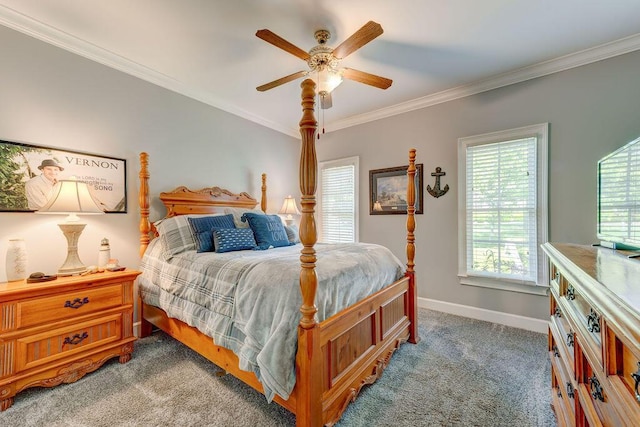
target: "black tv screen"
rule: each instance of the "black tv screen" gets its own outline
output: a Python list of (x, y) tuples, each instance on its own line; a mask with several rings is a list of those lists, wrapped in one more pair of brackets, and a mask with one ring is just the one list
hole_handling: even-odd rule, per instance
[(618, 249), (640, 250), (640, 137), (600, 160), (598, 164), (598, 202), (597, 235), (604, 245)]

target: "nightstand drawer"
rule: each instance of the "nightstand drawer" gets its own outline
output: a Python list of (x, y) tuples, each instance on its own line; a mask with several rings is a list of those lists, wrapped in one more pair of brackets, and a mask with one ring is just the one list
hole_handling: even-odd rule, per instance
[(123, 313), (117, 313), (112, 315), (99, 318), (57, 329), (16, 339), (16, 371), (18, 372), (51, 362), (64, 357), (80, 352), (86, 352), (95, 347), (99, 347), (122, 338), (122, 320)]
[(66, 319), (95, 312), (109, 308), (123, 305), (123, 294), (122, 285), (113, 285), (76, 291), (44, 298), (32, 299), (18, 302), (17, 307), (20, 314), (17, 327), (19, 329), (25, 328), (40, 324), (46, 324), (58, 320)]

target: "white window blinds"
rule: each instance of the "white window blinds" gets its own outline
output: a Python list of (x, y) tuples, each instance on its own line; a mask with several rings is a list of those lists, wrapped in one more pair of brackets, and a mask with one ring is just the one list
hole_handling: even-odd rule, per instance
[(320, 233), (319, 240), (328, 243), (355, 242), (357, 238), (356, 233), (356, 197), (357, 157), (340, 161), (329, 162), (320, 164)]
[(504, 142), (479, 145), (467, 147), (466, 182), (466, 246), (467, 272), (483, 275), (536, 283), (537, 279), (537, 193), (536, 138), (532, 137)]

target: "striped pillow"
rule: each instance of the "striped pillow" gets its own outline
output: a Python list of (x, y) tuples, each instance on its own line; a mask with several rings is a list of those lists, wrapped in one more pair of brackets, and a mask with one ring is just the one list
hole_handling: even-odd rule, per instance
[(191, 227), (195, 241), (197, 252), (210, 252), (214, 251), (214, 244), (212, 236), (212, 230), (216, 228), (235, 228), (232, 214), (226, 215), (218, 215), (195, 218), (187, 218)]
[(161, 220), (155, 224), (160, 237), (163, 250), (162, 255), (167, 262), (174, 256), (185, 251), (195, 249), (195, 243), (189, 223), (186, 216), (176, 216)]

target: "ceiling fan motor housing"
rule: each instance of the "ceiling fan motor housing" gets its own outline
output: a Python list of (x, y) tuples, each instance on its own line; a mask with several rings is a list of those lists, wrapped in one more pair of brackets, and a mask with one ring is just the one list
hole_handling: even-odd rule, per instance
[(317, 30), (314, 35), (318, 43), (319, 44), (309, 50), (310, 57), (307, 62), (312, 71), (319, 71), (327, 67), (332, 70), (335, 70), (338, 65), (338, 59), (333, 54), (333, 48), (330, 48), (326, 43), (331, 37), (330, 32), (326, 30)]

